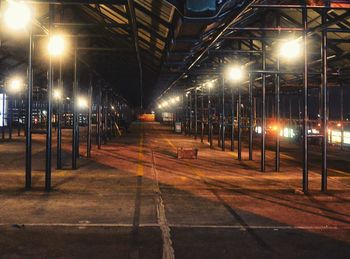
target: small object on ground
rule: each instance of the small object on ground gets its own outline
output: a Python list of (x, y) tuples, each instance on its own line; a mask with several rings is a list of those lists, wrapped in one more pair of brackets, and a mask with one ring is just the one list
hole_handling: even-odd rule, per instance
[(177, 150), (177, 158), (180, 159), (197, 159), (198, 157), (198, 148), (190, 148), (178, 147)]
[(24, 224), (13, 224), (12, 227), (17, 228), (19, 229), (24, 228)]

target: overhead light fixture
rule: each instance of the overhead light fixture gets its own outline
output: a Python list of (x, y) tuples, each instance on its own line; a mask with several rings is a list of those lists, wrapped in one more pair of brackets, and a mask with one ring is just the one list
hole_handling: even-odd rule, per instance
[(80, 96), (77, 98), (77, 104), (78, 108), (83, 109), (89, 108), (88, 107), (88, 102), (87, 98)]
[(54, 99), (59, 100), (62, 98), (62, 91), (59, 89), (54, 89), (53, 94)]
[(48, 50), (50, 55), (54, 57), (62, 56), (64, 54), (65, 46), (65, 40), (63, 36), (61, 35), (54, 35), (50, 37), (48, 45)]
[(279, 56), (288, 60), (291, 60), (296, 58), (300, 56), (302, 51), (301, 50), (301, 45), (299, 40), (296, 40), (292, 39), (294, 40), (289, 40), (285, 42), (283, 42), (280, 46), (279, 52)]
[(21, 91), (23, 87), (23, 83), (22, 79), (18, 77), (14, 77), (9, 80), (7, 89), (9, 92), (10, 93), (17, 93)]
[(244, 76), (244, 72), (242, 68), (243, 67), (237, 66), (232, 66), (227, 69), (227, 79), (231, 81), (240, 81), (242, 80)]
[(26, 28), (30, 22), (32, 16), (31, 11), (28, 5), (22, 2), (14, 1), (8, 1), (8, 5), (6, 11), (5, 9), (4, 17), (4, 21), (8, 28), (18, 31), (18, 30), (22, 30)]

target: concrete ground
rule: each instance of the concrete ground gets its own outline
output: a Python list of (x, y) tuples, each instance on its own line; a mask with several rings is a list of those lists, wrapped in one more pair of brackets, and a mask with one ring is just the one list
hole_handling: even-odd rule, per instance
[[(172, 134), (169, 129), (156, 123), (134, 123), (128, 135), (111, 140), (99, 150), (94, 145), (91, 159), (84, 158), (85, 148), (82, 143), (78, 171), (70, 170), (70, 154), (69, 131), (64, 131), (64, 170), (53, 170), (53, 190), (49, 193), (44, 191), (45, 144), (43, 135), (34, 135), (33, 158), (33, 188), (29, 191), (24, 190), (24, 137), (16, 137), (11, 141), (0, 141), (0, 258), (7, 258), (213, 258), (350, 258), (350, 178), (347, 152), (332, 151), (330, 158), (329, 190), (327, 194), (320, 193), (320, 176), (315, 165), (310, 172), (310, 195), (301, 194), (301, 169), (297, 151), (282, 153), (281, 173), (273, 172), (273, 152), (267, 151), (267, 172), (259, 172), (259, 151), (254, 152), (254, 161), (247, 161), (247, 148), (244, 149), (243, 161), (237, 161), (236, 154), (228, 151), (210, 150), (208, 145), (190, 137)], [(199, 148), (199, 160), (177, 160), (176, 149), (181, 146)], [(53, 147), (53, 168), (57, 156)], [(339, 160), (343, 162), (339, 168)]]

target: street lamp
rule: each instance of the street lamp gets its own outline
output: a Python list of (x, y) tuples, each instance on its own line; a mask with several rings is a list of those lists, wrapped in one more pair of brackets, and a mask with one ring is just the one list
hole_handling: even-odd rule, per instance
[(29, 6), (22, 2), (13, 1), (9, 1), (8, 4), (7, 8), (4, 14), (4, 21), (7, 26), (11, 29), (16, 31), (25, 29), (30, 22), (31, 20), (32, 14), (30, 9)]
[(66, 46), (64, 37), (61, 35), (54, 35), (50, 37), (48, 45), (48, 49), (49, 53), (52, 57), (56, 57), (61, 56), (64, 54), (65, 48)]
[(242, 80), (244, 76), (244, 72), (242, 68), (243, 67), (237, 66), (232, 66), (227, 69), (227, 71), (226, 75), (228, 80), (233, 81), (240, 81)]
[(301, 45), (299, 40), (295, 40), (291, 39), (293, 40), (289, 40), (281, 44), (279, 50), (279, 56), (289, 60), (295, 59), (300, 56), (302, 51), (301, 49)]

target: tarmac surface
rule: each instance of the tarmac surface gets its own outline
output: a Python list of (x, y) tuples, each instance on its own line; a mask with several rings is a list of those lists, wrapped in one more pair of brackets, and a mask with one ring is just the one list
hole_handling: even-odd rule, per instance
[[(350, 163), (347, 151), (330, 150), (329, 163), (330, 171), (328, 193), (319, 192), (321, 180), (317, 163), (311, 164), (310, 177), (310, 194), (304, 195), (301, 190), (300, 152), (288, 143), (282, 149), (281, 172), (273, 172), (273, 151), (267, 151), (267, 172), (259, 172), (260, 156), (258, 146), (254, 153), (254, 161), (248, 161), (248, 150), (244, 146), (243, 161), (237, 161), (237, 153), (210, 149), (206, 141), (200, 144), (200, 139), (172, 133), (168, 127), (155, 123), (134, 123), (126, 135), (112, 139), (99, 151), (94, 144), (91, 159), (85, 158), (84, 134), (81, 134), (80, 158), (77, 171), (70, 170), (70, 139), (68, 130), (64, 130), (63, 147), (64, 170), (52, 170), (52, 192), (44, 192), (45, 143), (43, 135), (34, 135), (33, 156), (33, 188), (29, 191), (24, 189), (24, 136), (0, 142), (0, 258), (226, 258), (350, 258)], [(196, 147), (200, 150), (198, 159), (176, 159), (177, 147)], [(319, 155), (317, 148), (312, 148), (310, 157)], [(52, 166), (56, 165), (54, 144)]]

